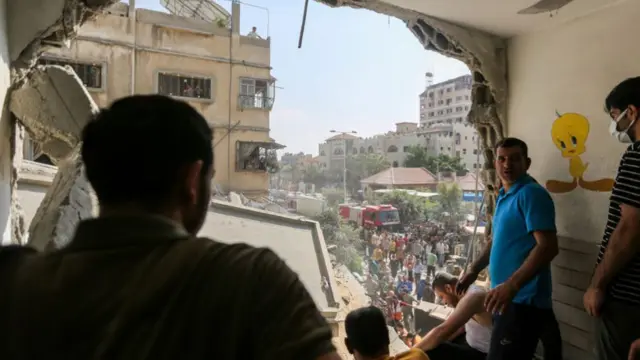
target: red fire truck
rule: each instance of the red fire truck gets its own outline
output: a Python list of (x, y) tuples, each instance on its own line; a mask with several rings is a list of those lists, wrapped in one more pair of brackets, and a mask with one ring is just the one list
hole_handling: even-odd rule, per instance
[(367, 205), (363, 206), (350, 204), (341, 204), (339, 208), (340, 214), (342, 218), (365, 228), (378, 228), (383, 227), (392, 228), (400, 225), (400, 217), (397, 209), (391, 205)]

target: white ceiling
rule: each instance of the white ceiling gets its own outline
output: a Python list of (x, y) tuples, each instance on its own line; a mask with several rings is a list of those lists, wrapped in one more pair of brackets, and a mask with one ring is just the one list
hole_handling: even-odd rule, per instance
[(518, 12), (535, 4), (540, 0), (381, 0), (387, 3), (409, 9), (435, 17), (482, 30), (505, 37), (509, 37), (550, 27), (587, 15), (612, 5), (626, 1), (638, 1), (636, 0), (575, 0), (554, 13), (552, 17), (550, 13), (545, 13), (533, 15), (519, 15)]

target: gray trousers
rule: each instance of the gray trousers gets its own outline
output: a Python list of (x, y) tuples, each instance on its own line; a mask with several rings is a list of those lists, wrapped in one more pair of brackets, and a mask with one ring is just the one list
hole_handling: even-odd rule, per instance
[(636, 306), (623, 302), (608, 299), (603, 307), (601, 316), (596, 319), (595, 333), (596, 337), (596, 355), (598, 360), (627, 360), (630, 347), (632, 342), (640, 338), (640, 306)]

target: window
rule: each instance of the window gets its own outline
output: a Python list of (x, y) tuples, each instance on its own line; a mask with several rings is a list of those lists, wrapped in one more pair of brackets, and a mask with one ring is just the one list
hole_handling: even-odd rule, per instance
[(325, 151), (320, 151), (320, 156), (326, 156)]
[(456, 157), (460, 157), (460, 151), (456, 151)]
[(344, 152), (342, 148), (336, 148), (335, 150), (334, 148), (333, 154), (336, 155), (344, 155)]
[(404, 146), (403, 148), (403, 152), (408, 152), (409, 150), (409, 146)]
[(469, 95), (465, 95), (464, 99), (465, 97), (465, 100), (469, 100)]
[(243, 171), (272, 172), (272, 170), (277, 170), (277, 156), (273, 143), (261, 142), (246, 142), (238, 141), (236, 144), (236, 170)]
[(212, 100), (212, 83), (211, 78), (185, 76), (183, 75), (160, 72), (158, 75), (158, 93), (163, 95), (197, 99), (203, 99)]
[(477, 155), (478, 152), (477, 149), (474, 149), (473, 152), (474, 155)]
[(358, 153), (358, 149), (354, 147), (352, 150), (352, 154), (355, 155), (359, 154)]
[(448, 87), (446, 90), (446, 92), (451, 92), (452, 90), (452, 88)]
[(450, 105), (452, 101), (452, 99), (447, 99), (446, 101), (446, 105)]
[(450, 151), (452, 149), (449, 147), (447, 147), (447, 151)]
[(360, 151), (358, 151), (362, 154), (366, 153), (365, 152), (365, 148), (364, 147), (360, 147)]
[(477, 167), (477, 163), (474, 163), (473, 166), (474, 169), (478, 168)]
[(257, 79), (244, 78), (240, 80), (239, 105), (241, 109), (265, 109), (270, 110), (273, 106), (275, 91), (275, 83), (272, 81)]
[(446, 112), (447, 114), (452, 113), (453, 110), (451, 108), (447, 108), (449, 109), (446, 109)]
[(420, 115), (420, 119), (424, 119), (425, 118), (425, 114), (423, 113), (421, 114)]
[(440, 147), (440, 150), (443, 151), (443, 147)]
[(374, 151), (374, 150), (373, 146), (369, 146), (367, 150), (368, 150), (368, 153), (373, 153)]
[(461, 101), (462, 100), (462, 96), (456, 96), (456, 102)]
[(434, 112), (429, 112), (428, 115), (430, 117), (434, 116)]
[(23, 156), (24, 160), (28, 160), (43, 164), (50, 165), (54, 165), (50, 157), (42, 151), (40, 144), (30, 139), (29, 135), (26, 132), (25, 135), (23, 145)]
[(437, 104), (440, 105), (441, 105), (445, 102), (442, 100), (438, 100)]
[(461, 138), (461, 134), (459, 133), (458, 132), (455, 136), (455, 143), (456, 145), (460, 145)]
[(387, 152), (392, 153), (398, 152), (398, 148), (394, 145), (392, 145), (388, 147)]
[(456, 112), (459, 112), (463, 110), (463, 107), (460, 106), (455, 108)]
[(396, 168), (399, 166), (399, 163), (396, 161), (393, 161), (392, 165), (395, 169)]
[(464, 140), (467, 140), (467, 136), (466, 137), (465, 135)]
[(470, 110), (469, 109), (469, 106), (465, 106), (464, 109), (466, 111)]
[(467, 150), (466, 149), (462, 149), (462, 152), (465, 156), (467, 154)]
[(70, 66), (75, 72), (84, 85), (90, 89), (103, 89), (103, 65), (98, 63), (83, 63), (66, 60), (43, 57), (38, 60), (38, 65), (47, 65)]

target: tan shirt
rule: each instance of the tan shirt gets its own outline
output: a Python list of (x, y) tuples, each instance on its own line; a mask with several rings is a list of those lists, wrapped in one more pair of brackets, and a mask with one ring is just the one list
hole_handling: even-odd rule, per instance
[(85, 221), (81, 223), (70, 245), (64, 249), (45, 254), (25, 254), (4, 273), (0, 301), (0, 359), (30, 360), (53, 359), (81, 360), (242, 359), (311, 359), (333, 351), (331, 330), (297, 275), (271, 250), (240, 244), (229, 245), (203, 238), (191, 238), (182, 228), (164, 218), (154, 217), (135, 218), (107, 218)]

